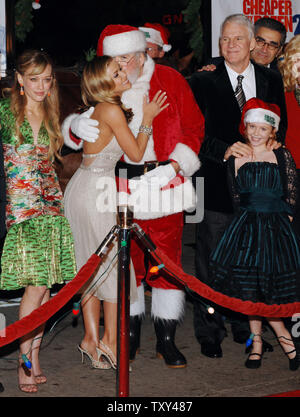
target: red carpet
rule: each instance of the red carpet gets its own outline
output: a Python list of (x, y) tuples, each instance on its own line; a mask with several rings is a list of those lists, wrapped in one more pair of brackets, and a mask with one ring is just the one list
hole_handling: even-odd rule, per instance
[(280, 393), (275, 394), (267, 396), (268, 397), (300, 397), (300, 390), (295, 390), (297, 391), (292, 391)]

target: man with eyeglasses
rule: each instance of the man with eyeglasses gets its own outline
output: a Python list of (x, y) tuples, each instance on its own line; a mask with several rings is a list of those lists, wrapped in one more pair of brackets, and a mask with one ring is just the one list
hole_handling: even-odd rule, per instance
[(147, 45), (146, 50), (147, 54), (153, 59), (162, 58), (164, 57), (165, 53), (170, 51), (172, 47), (168, 42), (168, 39), (170, 35), (169, 31), (165, 27), (158, 23), (146, 23), (138, 29), (145, 33)]
[[(128, 25), (108, 25), (102, 32), (99, 38), (97, 50), (97, 56), (112, 55), (126, 73), (132, 87), (122, 94), (122, 101), (126, 108), (131, 108), (134, 116), (129, 126), (135, 136), (140, 131), (143, 114), (143, 103), (145, 94), (151, 100), (158, 90), (165, 91), (169, 105), (153, 122), (151, 130), (149, 126), (149, 139), (143, 159), (138, 164), (133, 162), (125, 155), (117, 166), (117, 175), (122, 175), (121, 169), (126, 172), (127, 183), (124, 178), (120, 178), (119, 191), (126, 192), (128, 185), (130, 192), (128, 204), (134, 206), (134, 222), (138, 223), (156, 246), (162, 249), (173, 262), (180, 266), (183, 224), (183, 211), (195, 208), (196, 195), (190, 177), (197, 171), (200, 165), (198, 155), (204, 132), (204, 118), (184, 77), (172, 68), (157, 64), (146, 54), (146, 38), (144, 32)], [(157, 356), (164, 359), (166, 365), (172, 368), (183, 368), (188, 363), (175, 344), (176, 327), (183, 317), (185, 302), (185, 288), (162, 269), (152, 277), (148, 270), (149, 261), (141, 244), (132, 239), (131, 246), (131, 255), (137, 280), (138, 300), (130, 305), (130, 360), (134, 359), (140, 346), (141, 321), (145, 314), (144, 279), (152, 287), (151, 310), (157, 340), (156, 347)], [(72, 132), (78, 137), (93, 141), (98, 137), (99, 131), (94, 125), (95, 120), (89, 119), (91, 111), (87, 114), (79, 115), (70, 115), (63, 125), (65, 143), (74, 149), (74, 144), (68, 135), (70, 123)], [(150, 203), (148, 207), (144, 204), (139, 208), (139, 202)], [(125, 184), (126, 189), (120, 188)]]
[(167, 54), (172, 48), (172, 46), (169, 42), (170, 33), (167, 28), (162, 25), (158, 23), (145, 23), (144, 26), (139, 27), (139, 30), (145, 33), (147, 45), (146, 52), (157, 64), (166, 65), (178, 70), (178, 65), (177, 61), (173, 55)]
[(254, 48), (251, 52), (251, 59), (255, 61), (258, 64), (269, 67), (272, 69), (277, 69), (277, 59), (280, 54), (285, 43), (286, 37), (286, 29), (284, 25), (280, 22), (271, 18), (265, 17), (256, 21), (254, 27), (254, 31), (256, 44)]
[[(274, 19), (268, 17), (264, 17), (256, 21), (254, 25), (254, 31), (255, 43), (250, 55), (252, 61), (258, 64), (278, 71), (277, 64), (277, 59), (281, 53), (286, 40), (286, 28), (282, 23)], [(224, 57), (214, 57), (203, 67), (199, 71), (205, 70), (209, 71), (213, 71), (219, 63), (224, 61)]]

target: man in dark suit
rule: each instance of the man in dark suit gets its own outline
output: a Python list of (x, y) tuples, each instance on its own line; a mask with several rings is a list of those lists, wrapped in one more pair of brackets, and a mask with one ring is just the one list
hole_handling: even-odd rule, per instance
[[(199, 154), (202, 165), (196, 176), (204, 177), (204, 202), (205, 212), (203, 221), (196, 226), (196, 275), (201, 281), (209, 283), (208, 265), (210, 253), (220, 238), (226, 226), (231, 219), (233, 210), (231, 200), (227, 186), (226, 162), (231, 155), (237, 156), (247, 156), (251, 154), (251, 149), (243, 140), (238, 129), (241, 117), (241, 110), (234, 92), (242, 86), (245, 101), (255, 96), (265, 101), (278, 104), (281, 110), (281, 120), (277, 138), (278, 142), (284, 143), (287, 122), (285, 101), (282, 80), (278, 73), (250, 61), (250, 53), (255, 45), (253, 26), (244, 15), (233, 15), (226, 18), (221, 28), (220, 44), (224, 61), (219, 64), (215, 71), (196, 72), (191, 78), (190, 83), (197, 102), (205, 118), (205, 137)], [(221, 343), (226, 333), (220, 308), (216, 306), (214, 315), (209, 315), (203, 303), (195, 300), (194, 307), (194, 322), (195, 334), (201, 346), (201, 352), (205, 355), (211, 357), (222, 357)], [(249, 335), (247, 317), (242, 320), (233, 320), (232, 325), (234, 340), (242, 344)], [(238, 75), (243, 77), (241, 86), (237, 79)], [(276, 148), (280, 144), (276, 142), (271, 145)], [(227, 309), (226, 316), (231, 313)]]
[[(286, 27), (280, 22), (278, 20), (267, 17), (262, 18), (257, 20), (254, 25), (254, 30), (255, 44), (250, 54), (251, 60), (260, 65), (279, 71), (277, 65), (277, 59), (281, 53), (286, 40)], [(201, 70), (214, 70), (216, 65), (224, 61), (224, 57), (212, 57)]]

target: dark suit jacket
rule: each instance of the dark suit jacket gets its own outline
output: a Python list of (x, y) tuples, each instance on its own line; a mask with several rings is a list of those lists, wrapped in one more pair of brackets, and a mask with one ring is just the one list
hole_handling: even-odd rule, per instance
[[(241, 113), (236, 100), (225, 65), (222, 61), (213, 72), (206, 71), (194, 73), (190, 80), (190, 84), (195, 96), (197, 102), (205, 118), (205, 137), (201, 147), (199, 156), (202, 164), (200, 170), (194, 175), (204, 177), (204, 207), (209, 210), (227, 213), (231, 213), (233, 209), (227, 185), (226, 166), (223, 160), (227, 147), (238, 141), (243, 141), (238, 129), (241, 117)], [(281, 120), (278, 133), (278, 140), (284, 143), (285, 135), (287, 127), (287, 120), (285, 98), (282, 80), (280, 75), (270, 69), (254, 64), (255, 72), (257, 97), (265, 101), (279, 105), (281, 112)]]
[[(216, 65), (216, 66), (225, 61), (223, 56), (219, 56), (217, 57), (213, 57), (207, 61), (205, 65), (212, 64)], [(276, 58), (270, 63), (270, 67), (269, 68), (275, 71), (279, 72), (278, 66), (277, 64), (277, 60)]]

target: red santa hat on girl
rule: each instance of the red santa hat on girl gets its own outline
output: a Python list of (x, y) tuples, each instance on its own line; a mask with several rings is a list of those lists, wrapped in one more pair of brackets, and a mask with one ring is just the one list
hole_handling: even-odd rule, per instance
[(270, 125), (275, 128), (275, 131), (277, 131), (279, 126), (280, 118), (280, 108), (275, 104), (271, 103), (267, 103), (257, 98), (250, 98), (245, 104), (242, 111), (241, 120), (239, 128), (240, 133), (244, 136), (245, 129), (246, 123), (265, 123)]
[(125, 25), (107, 25), (104, 29), (100, 35), (98, 42), (97, 51), (97, 56), (108, 55), (114, 57), (119, 55), (123, 55), (131, 53), (140, 52), (144, 52), (146, 49), (146, 40), (143, 32), (139, 31), (136, 27)]
[(158, 23), (145, 23), (144, 27), (139, 27), (139, 31), (140, 30), (144, 32), (146, 37), (146, 41), (149, 42), (159, 45), (166, 52), (170, 51), (172, 47), (168, 42), (169, 37), (170, 33), (167, 28)]

